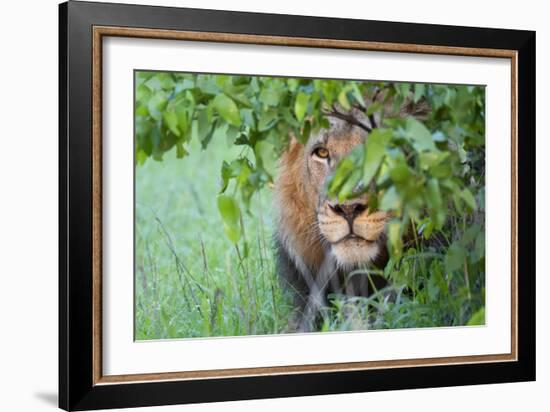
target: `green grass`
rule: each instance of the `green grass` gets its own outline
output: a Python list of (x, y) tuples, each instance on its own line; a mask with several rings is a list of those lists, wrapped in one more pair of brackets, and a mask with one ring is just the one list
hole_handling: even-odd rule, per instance
[(191, 147), (189, 156), (177, 160), (173, 151), (168, 153), (162, 162), (148, 161), (145, 165), (136, 167), (136, 256), (135, 260), (136, 286), (136, 316), (135, 323), (136, 339), (160, 339), (208, 336), (231, 336), (282, 333), (285, 329), (292, 310), (291, 297), (281, 286), (276, 275), (272, 245), (271, 194), (268, 188), (255, 195), (252, 204), (254, 215), (243, 215), (247, 248), (242, 240), (237, 248), (226, 237), (216, 204), (216, 196), (220, 188), (218, 169), (224, 159), (233, 159), (238, 151), (227, 149), (225, 144), (212, 144), (205, 152), (195, 145)]
[[(205, 152), (197, 145), (190, 145), (190, 155), (178, 160), (173, 151), (166, 154), (162, 163), (150, 160), (136, 168), (135, 299), (135, 336), (136, 340), (274, 334), (292, 331), (289, 323), (293, 317), (292, 295), (277, 277), (272, 241), (273, 229), (270, 189), (264, 189), (254, 195), (251, 205), (252, 214), (243, 214), (244, 237), (236, 248), (226, 237), (216, 203), (216, 197), (220, 189), (219, 168), (223, 160), (233, 160), (239, 153), (239, 147), (227, 148), (226, 143), (210, 144)], [(319, 331), (331, 331), (448, 326), (484, 323), (484, 252), (480, 251), (475, 261), (465, 260), (465, 270), (445, 271), (445, 252), (453, 242), (461, 241), (468, 250), (473, 248), (476, 239), (465, 241), (462, 235), (473, 222), (452, 218), (443, 234), (429, 244), (409, 244), (403, 258), (387, 266), (384, 273), (394, 285), (368, 298), (333, 296), (329, 306), (321, 310)], [(479, 227), (483, 227), (483, 213), (476, 216)], [(367, 272), (358, 271), (354, 276), (368, 276)]]

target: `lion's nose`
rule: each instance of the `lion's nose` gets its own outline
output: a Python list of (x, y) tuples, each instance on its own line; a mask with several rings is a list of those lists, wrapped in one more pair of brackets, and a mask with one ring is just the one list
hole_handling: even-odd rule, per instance
[(358, 202), (352, 202), (354, 203), (333, 204), (335, 205), (329, 203), (329, 206), (333, 212), (345, 218), (350, 223), (360, 214), (367, 209), (367, 204)]

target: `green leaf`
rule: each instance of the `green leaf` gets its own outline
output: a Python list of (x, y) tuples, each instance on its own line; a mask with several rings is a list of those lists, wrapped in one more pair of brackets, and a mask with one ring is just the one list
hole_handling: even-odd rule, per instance
[(447, 283), (443, 276), (442, 272), (441, 261), (437, 260), (433, 260), (430, 266), (429, 273), (430, 271), (430, 279), (436, 280), (435, 281), (441, 294), (448, 295), (449, 291)]
[(478, 261), (482, 259), (485, 255), (485, 231), (480, 231), (476, 237), (475, 246), (476, 261)]
[(438, 179), (432, 178), (428, 180), (426, 187), (426, 197), (427, 203), (429, 208), (434, 209), (439, 209), (442, 205), (441, 194)]
[(290, 78), (286, 80), (290, 91), (293, 92), (295, 92), (299, 85), (299, 79), (294, 78)]
[(238, 108), (234, 101), (229, 97), (222, 93), (216, 96), (213, 101), (213, 106), (223, 119), (227, 121), (230, 124), (237, 127), (241, 125), (241, 120)]
[(171, 132), (175, 135), (179, 137), (181, 134), (178, 128), (178, 118), (175, 112), (170, 110), (166, 110), (163, 114), (163, 119), (166, 125)]
[[(176, 109), (177, 122), (177, 126), (182, 135), (183, 135), (184, 139), (188, 140), (189, 136), (188, 137), (188, 132), (189, 122), (186, 110), (182, 108), (181, 108)], [(187, 137), (186, 139), (186, 135), (187, 133)]]
[(451, 176), (452, 175), (452, 171), (451, 162), (442, 161), (431, 167), (430, 168), (429, 170), (432, 175), (433, 176), (439, 179), (443, 179)]
[(274, 145), (267, 141), (263, 140), (257, 142), (255, 148), (255, 152), (256, 156), (260, 159), (261, 164), (264, 170), (272, 177), (274, 177), (277, 165), (277, 160), (276, 153)]
[(233, 165), (234, 163), (233, 161), (231, 165), (225, 161), (223, 161), (221, 171), (222, 183), (221, 181), (222, 186), (219, 193), (223, 193), (227, 188), (229, 181), (232, 177), (235, 177), (234, 169)]
[(357, 185), (361, 179), (361, 171), (356, 168), (346, 180), (339, 191), (338, 196), (339, 202), (342, 202), (347, 199), (353, 197), (354, 192)]
[(368, 197), (368, 209), (371, 211), (375, 211), (379, 209), (378, 201), (378, 197), (376, 192), (372, 192), (374, 193), (370, 193)]
[(147, 107), (143, 105), (140, 105), (136, 107), (135, 112), (136, 116), (147, 116), (149, 115), (149, 111)]
[(238, 137), (239, 133), (240, 132), (238, 128), (231, 126), (227, 129), (226, 134), (226, 140), (228, 148), (232, 147), (232, 146), (235, 142), (236, 138)]
[(373, 102), (375, 103), (370, 104), (366, 112), (368, 116), (372, 115), (383, 108), (382, 103), (378, 102)]
[(296, 136), (300, 143), (305, 144), (308, 140), (311, 133), (311, 123), (308, 119), (304, 124), (302, 131), (299, 135), (300, 136)]
[(468, 228), (463, 234), (460, 240), (460, 243), (465, 247), (466, 247), (472, 242), (475, 240), (478, 234), (482, 227), (478, 224), (474, 224)]
[(448, 272), (451, 272), (459, 269), (463, 266), (466, 253), (465, 249), (457, 242), (453, 242), (449, 248), (445, 257), (445, 267)]
[(267, 106), (272, 106), (274, 107), (278, 105), (280, 100), (280, 95), (278, 91), (274, 89), (270, 88), (264, 88), (260, 93), (259, 98), (260, 102), (261, 102)]
[(443, 204), (438, 179), (432, 178), (427, 181), (426, 187), (426, 192), (425, 190), (426, 201), (430, 214), (434, 224), (435, 228), (440, 229), (442, 228), (445, 221), (446, 212), (442, 206)]
[(402, 200), (395, 186), (391, 186), (384, 194), (380, 202), (380, 209), (384, 211), (396, 210), (400, 210), (402, 205)]
[(411, 176), (411, 172), (409, 168), (405, 162), (404, 161), (398, 164), (390, 170), (390, 176), (392, 180), (396, 183), (403, 183), (407, 181), (410, 177)]
[(136, 153), (136, 160), (137, 164), (142, 165), (144, 164), (148, 156), (147, 155), (144, 151), (140, 149)]
[(149, 99), (151, 95), (151, 89), (149, 89), (146, 85), (142, 84), (140, 84), (140, 85), (136, 87), (136, 101), (145, 101)]
[(347, 88), (343, 88), (338, 95), (338, 101), (341, 106), (346, 110), (350, 110), (351, 108), (351, 104), (350, 104), (347, 96), (347, 92), (348, 92)]
[(469, 320), (466, 325), (469, 326), (474, 326), (485, 325), (485, 307), (483, 307), (473, 314)]
[(424, 95), (425, 89), (425, 85), (420, 83), (419, 84), (415, 84), (414, 89), (414, 98), (413, 96), (414, 103), (417, 103)]
[(240, 213), (240, 209), (237, 202), (233, 197), (226, 195), (219, 195), (217, 201), (218, 209), (222, 218), (225, 233), (232, 243), (236, 244), (239, 240), (241, 236)]
[(412, 143), (414, 148), (419, 152), (432, 150), (436, 150), (435, 144), (432, 139), (432, 135), (425, 125), (412, 117), (408, 117), (406, 125), (406, 133), (407, 137)]
[(353, 161), (349, 158), (344, 158), (339, 164), (333, 177), (330, 181), (328, 188), (329, 195), (333, 196), (337, 195), (340, 189), (347, 179), (351, 174), (355, 168)]
[(240, 112), (241, 115), (244, 120), (244, 124), (252, 129), (256, 129), (256, 122), (254, 117), (254, 113), (252, 109), (241, 109)]
[(272, 109), (263, 112), (260, 117), (258, 124), (258, 130), (261, 131), (265, 131), (269, 129), (274, 126), (278, 119), (278, 114), (276, 110)]
[(214, 96), (220, 93), (220, 90), (215, 80), (215, 76), (209, 75), (197, 75), (196, 87), (201, 90), (202, 93), (207, 94)]
[(398, 83), (396, 84), (395, 85), (396, 89), (399, 95), (403, 97), (408, 97), (410, 90), (410, 84), (408, 83)]
[(157, 73), (149, 79), (145, 84), (153, 90), (163, 89), (168, 90), (174, 87), (175, 85), (174, 81), (170, 73), (160, 72), (162, 73)]
[(461, 197), (469, 208), (474, 211), (477, 207), (476, 201), (474, 197), (468, 188), (464, 188), (461, 193)]
[(462, 199), (461, 201), (460, 193), (453, 193), (452, 196), (453, 203), (457, 212), (461, 215), (463, 212)]
[(309, 95), (306, 94), (302, 92), (299, 92), (296, 98), (294, 109), (295, 114), (298, 121), (302, 121), (306, 113), (309, 100)]
[(166, 106), (168, 102), (168, 100), (164, 92), (161, 91), (154, 94), (150, 99), (148, 103), (148, 109), (151, 116), (156, 120), (160, 120), (162, 116), (162, 112)]
[(203, 111), (199, 113), (198, 121), (197, 136), (205, 148), (205, 143), (208, 143), (208, 138), (212, 129), (212, 125), (209, 121), (206, 111)]
[(365, 108), (366, 104), (359, 88), (356, 82), (353, 82), (352, 84), (352, 88), (353, 96), (358, 102), (363, 108), (364, 106)]
[(392, 257), (398, 257), (401, 255), (403, 246), (401, 235), (401, 222), (397, 220), (393, 220), (388, 223), (387, 227), (388, 241), (389, 250)]
[(185, 149), (181, 143), (177, 143), (176, 146), (176, 154), (177, 158), (182, 158), (188, 155), (189, 154)]
[(363, 169), (363, 181), (367, 186), (375, 175), (385, 155), (386, 150), (386, 146), (392, 137), (392, 133), (391, 129), (374, 129), (367, 138), (364, 146), (365, 150)]
[(219, 74), (214, 76), (215, 78), (214, 77), (215, 82), (218, 87), (222, 88), (227, 85), (228, 86), (232, 85), (231, 84), (230, 76), (229, 75)]
[(419, 155), (420, 167), (424, 170), (430, 170), (436, 166), (442, 163), (449, 158), (450, 154), (449, 152), (430, 151), (428, 152), (421, 152)]

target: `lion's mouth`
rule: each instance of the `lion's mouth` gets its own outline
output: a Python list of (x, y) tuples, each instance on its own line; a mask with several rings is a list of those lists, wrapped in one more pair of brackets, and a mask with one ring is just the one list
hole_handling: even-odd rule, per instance
[(333, 246), (344, 242), (351, 241), (360, 242), (364, 242), (368, 244), (373, 243), (372, 241), (365, 239), (365, 238), (354, 233), (349, 233), (343, 237), (335, 242), (332, 242)]

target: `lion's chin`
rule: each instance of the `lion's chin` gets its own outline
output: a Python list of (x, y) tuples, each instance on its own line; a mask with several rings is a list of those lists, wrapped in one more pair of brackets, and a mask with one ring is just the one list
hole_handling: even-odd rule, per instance
[(374, 242), (370, 242), (363, 239), (355, 238), (350, 238), (331, 245), (331, 252), (340, 268), (352, 270), (354, 268), (372, 263), (376, 258), (380, 252), (380, 247), (378, 243)]

